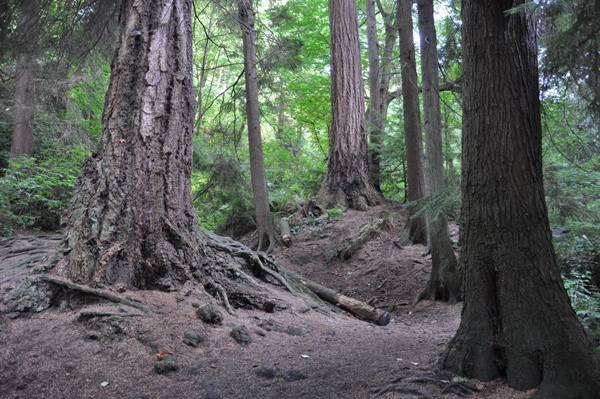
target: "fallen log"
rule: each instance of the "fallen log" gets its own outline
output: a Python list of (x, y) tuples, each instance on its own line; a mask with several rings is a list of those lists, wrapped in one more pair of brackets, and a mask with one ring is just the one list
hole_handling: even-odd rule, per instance
[(336, 256), (341, 259), (345, 260), (351, 257), (355, 253), (367, 242), (379, 236), (382, 230), (391, 230), (391, 223), (386, 219), (379, 219), (369, 223), (367, 223), (361, 227), (358, 233), (346, 238), (337, 246), (333, 250)]
[(288, 222), (287, 221), (282, 219), (280, 223), (280, 230), (282, 238), (282, 241), (286, 247), (290, 246), (292, 242), (291, 230)]
[(388, 312), (376, 308), (364, 302), (341, 294), (333, 290), (323, 286), (315, 282), (311, 281), (296, 273), (280, 267), (280, 271), (284, 274), (286, 278), (305, 287), (316, 295), (321, 299), (338, 307), (350, 313), (355, 316), (368, 321), (373, 322), (378, 325), (383, 326), (387, 325), (390, 321), (391, 317)]

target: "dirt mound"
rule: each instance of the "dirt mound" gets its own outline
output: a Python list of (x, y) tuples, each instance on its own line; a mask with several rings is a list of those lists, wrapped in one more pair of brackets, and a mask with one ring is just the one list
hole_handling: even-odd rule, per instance
[[(31, 317), (19, 317), (18, 309), (8, 309), (4, 301), (0, 309), (0, 398), (278, 398), (369, 398), (396, 379), (395, 390), (379, 396), (385, 398), (416, 397), (455, 398), (468, 383), (478, 390), (471, 398), (526, 398), (531, 394), (512, 391), (500, 383), (482, 384), (476, 381), (448, 383), (448, 376), (435, 376), (433, 365), (459, 325), (461, 306), (422, 302), (415, 306), (410, 305), (428, 280), (430, 260), (422, 246), (398, 247), (396, 241), (405, 221), (398, 204), (385, 204), (363, 212), (350, 211), (313, 218), (291, 219), (292, 246), (275, 251), (274, 259), (283, 266), (321, 284), (391, 312), (392, 321), (384, 327), (361, 321), (311, 295), (294, 296), (273, 286), (277, 299), (272, 313), (237, 308), (235, 317), (222, 308), (212, 309), (206, 323), (198, 318), (205, 313), (206, 297), (197, 286), (189, 285), (181, 292), (130, 291), (115, 293), (130, 302), (98, 302), (56, 286), (53, 292), (40, 296), (31, 269), (19, 264), (18, 252), (0, 264), (0, 294), (3, 300), (16, 295), (16, 290), (30, 289), (31, 295), (23, 296), (33, 312)], [(378, 220), (385, 220), (381, 229), (366, 232), (362, 245), (349, 247), (349, 242)], [(18, 239), (0, 248), (0, 256), (24, 244)], [(20, 284), (25, 277), (31, 280), (29, 286)], [(133, 302), (143, 305), (136, 308), (126, 305)]]

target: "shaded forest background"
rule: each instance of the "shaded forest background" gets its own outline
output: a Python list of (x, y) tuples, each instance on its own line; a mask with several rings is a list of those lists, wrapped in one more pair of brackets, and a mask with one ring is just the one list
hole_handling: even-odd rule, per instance
[[(72, 190), (84, 159), (94, 150), (101, 130), (100, 122), (117, 32), (118, 1), (31, 1), (9, 0), (0, 5), (0, 236), (6, 236), (25, 231), (55, 231), (72, 195)], [(539, 34), (540, 74), (543, 112), (545, 193), (565, 283), (581, 321), (596, 340), (600, 339), (599, 287), (600, 281), (600, 34), (596, 25), (600, 15), (598, 2), (553, 0), (529, 4), (518, 12), (535, 12)], [(327, 1), (255, 1), (256, 52), (262, 134), (270, 209), (276, 219), (283, 219), (295, 212), (318, 192), (326, 170), (331, 122), (329, 23)], [(237, 10), (227, 2), (197, 0), (194, 12), (195, 81), (197, 101), (194, 143), (194, 168), (192, 184), (194, 204), (205, 228), (236, 238), (255, 229), (245, 108), (243, 49)], [(379, 66), (391, 85), (383, 97), (387, 107), (385, 130), (378, 143), (370, 142), (370, 150), (381, 154), (380, 188), (384, 197), (415, 207), (422, 213), (432, 209), (443, 211), (452, 221), (460, 222), (461, 115), (460, 2), (443, 0), (435, 3), (440, 79), (441, 116), (446, 189), (442, 194), (412, 203), (407, 202), (407, 167), (404, 131), (400, 56), (397, 43), (390, 49), (386, 45), (395, 28), (395, 0), (376, 1)], [(24, 114), (33, 131), (32, 156), (10, 160), (15, 130)], [(358, 13), (364, 80), (369, 76), (366, 4), (359, 2)], [(29, 71), (32, 84), (26, 94), (27, 103), (17, 96), (21, 71)], [(364, 90), (367, 112), (372, 112), (368, 90)], [(326, 212), (343, 212), (338, 207)]]

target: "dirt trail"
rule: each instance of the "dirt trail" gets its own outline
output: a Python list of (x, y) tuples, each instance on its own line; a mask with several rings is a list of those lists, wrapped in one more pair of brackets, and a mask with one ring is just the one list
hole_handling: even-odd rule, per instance
[[(383, 327), (364, 322), (314, 298), (292, 296), (273, 285), (279, 304), (274, 313), (238, 309), (234, 317), (221, 308), (222, 324), (209, 326), (196, 317), (196, 309), (206, 303), (195, 287), (188, 294), (141, 291), (117, 293), (140, 301), (149, 311), (148, 315), (131, 316), (139, 310), (122, 305), (92, 303), (65, 294), (49, 309), (24, 319), (0, 304), (0, 398), (245, 398), (278, 399), (283, 398), (340, 399), (367, 398), (396, 379), (427, 375), (459, 325), (461, 306), (426, 302), (411, 307), (411, 302), (427, 281), (431, 263), (421, 246), (399, 248), (395, 243), (404, 222), (398, 204), (387, 204), (362, 212), (349, 211), (331, 218), (292, 221), (293, 241), (291, 248), (279, 248), (274, 255), (278, 263), (319, 283), (387, 310), (391, 313), (392, 321)], [(390, 230), (376, 234), (346, 261), (333, 257), (336, 248), (353, 232), (381, 217), (391, 221)], [(381, 398), (410, 398), (415, 397), (458, 398), (453, 392), (443, 393), (435, 383), (406, 382), (403, 392), (384, 393)], [(21, 279), (30, 274), (34, 268), (13, 267), (19, 257), (12, 257), (10, 271), (5, 266), (9, 262), (0, 262), (0, 295), (4, 300), (11, 295)], [(509, 389), (500, 382), (484, 384), (471, 381), (480, 391), (470, 396), (476, 398), (527, 398), (531, 393), (520, 393)], [(240, 325), (246, 326), (251, 343), (239, 345), (231, 336), (231, 330)], [(82, 315), (82, 310), (117, 315), (98, 317)], [(186, 332), (195, 338), (195, 347), (183, 342)], [(172, 352), (159, 363), (156, 357), (164, 348)], [(15, 240), (11, 248), (22, 244)]]

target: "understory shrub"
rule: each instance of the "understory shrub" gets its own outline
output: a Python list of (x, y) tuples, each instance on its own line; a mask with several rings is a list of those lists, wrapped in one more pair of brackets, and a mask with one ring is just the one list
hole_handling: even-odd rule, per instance
[(594, 342), (596, 346), (600, 345), (600, 292), (594, 284), (592, 284), (590, 272), (581, 273), (573, 270), (568, 276), (563, 276), (565, 287), (571, 300), (571, 305), (578, 317), (582, 325)]
[(600, 344), (600, 236), (597, 232), (598, 227), (592, 224), (584, 223), (571, 223), (568, 227), (568, 239), (555, 245), (558, 263), (562, 273), (565, 286), (571, 300), (571, 304), (581, 323), (597, 346)]
[(23, 158), (18, 162), (9, 161), (9, 167), (3, 171), (4, 176), (0, 180), (0, 235), (9, 235), (17, 228), (49, 231), (58, 229), (61, 215), (68, 206), (72, 196), (75, 183), (84, 160), (88, 153), (86, 147), (76, 145), (59, 154), (47, 154), (42, 158)]

